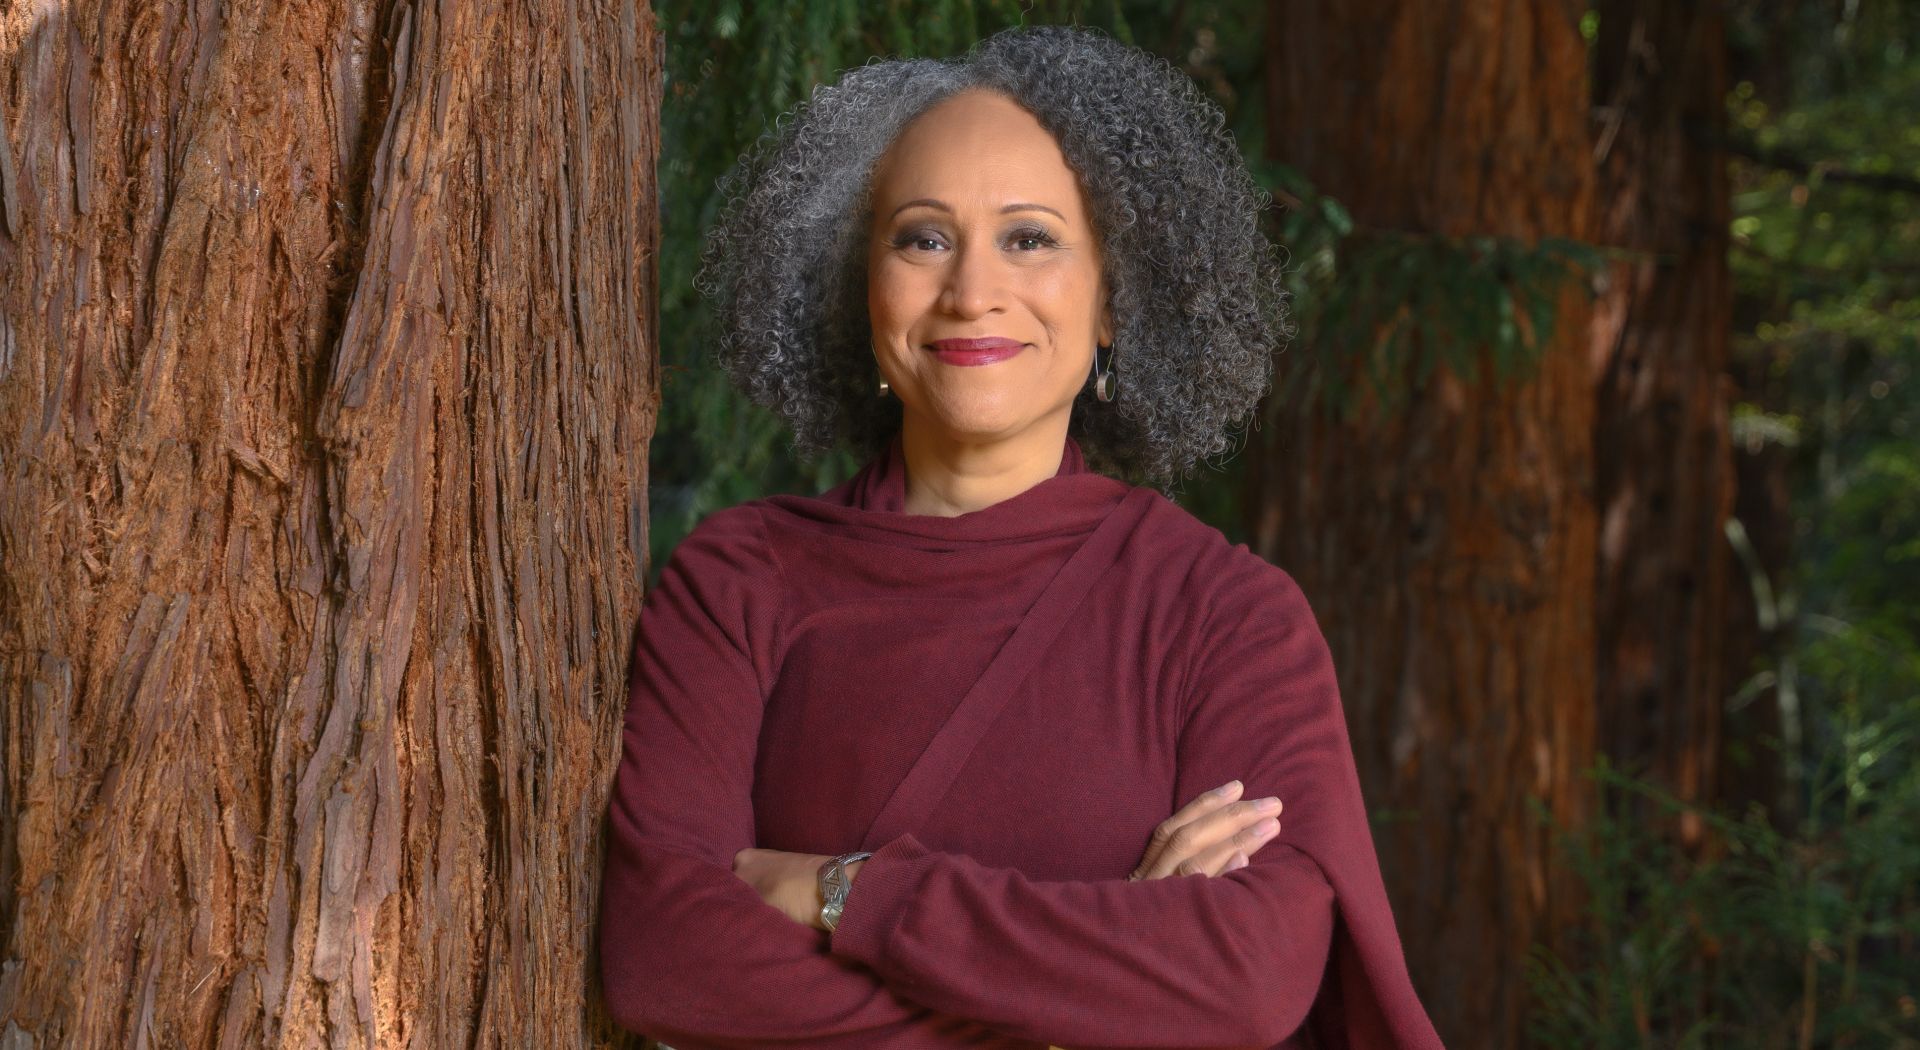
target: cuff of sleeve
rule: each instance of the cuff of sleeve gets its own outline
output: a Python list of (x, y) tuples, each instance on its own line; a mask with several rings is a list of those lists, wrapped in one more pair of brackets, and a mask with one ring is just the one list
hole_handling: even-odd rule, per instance
[(879, 847), (863, 864), (849, 892), (841, 919), (829, 938), (829, 952), (861, 962), (882, 974), (890, 937), (898, 928), (910, 899), (932, 862), (933, 854), (908, 832)]

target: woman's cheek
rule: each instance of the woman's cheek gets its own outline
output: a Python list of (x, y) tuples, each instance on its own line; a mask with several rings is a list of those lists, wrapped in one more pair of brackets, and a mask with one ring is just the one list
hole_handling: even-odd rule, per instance
[(897, 265), (888, 272), (876, 272), (875, 277), (869, 284), (869, 318), (877, 340), (882, 339), (895, 346), (908, 344), (913, 323), (931, 307), (938, 290), (922, 287), (929, 283), (914, 273), (900, 273)]

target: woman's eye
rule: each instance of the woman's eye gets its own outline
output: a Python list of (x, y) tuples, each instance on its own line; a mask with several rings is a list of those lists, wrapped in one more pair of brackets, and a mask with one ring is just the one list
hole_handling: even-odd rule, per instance
[[(1044, 248), (1057, 246), (1058, 242), (1045, 230), (1036, 228), (1026, 228), (1009, 233), (1007, 243), (1019, 252), (1028, 253)], [(927, 231), (909, 231), (897, 235), (891, 242), (895, 248), (906, 250), (936, 252), (944, 249), (945, 245), (938, 234)]]
[(930, 233), (922, 231), (904, 233), (895, 238), (893, 243), (895, 247), (917, 250), (938, 250), (942, 245), (938, 238)]
[(1034, 251), (1040, 248), (1052, 246), (1057, 243), (1046, 231), (1034, 228), (1029, 228), (1016, 231), (1012, 234), (1012, 243), (1022, 251)]

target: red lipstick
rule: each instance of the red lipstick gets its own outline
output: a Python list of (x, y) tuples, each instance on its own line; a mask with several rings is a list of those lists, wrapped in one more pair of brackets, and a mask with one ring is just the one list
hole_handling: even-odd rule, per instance
[(1025, 344), (1007, 338), (988, 337), (984, 338), (961, 338), (937, 340), (928, 345), (943, 363), (963, 366), (984, 365), (1005, 359), (1021, 352)]

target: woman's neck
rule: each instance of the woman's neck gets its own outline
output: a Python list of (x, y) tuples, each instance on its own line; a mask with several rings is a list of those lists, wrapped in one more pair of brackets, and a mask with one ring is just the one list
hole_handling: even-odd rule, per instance
[(1064, 416), (1059, 422), (1041, 421), (1020, 434), (987, 442), (966, 442), (908, 420), (902, 426), (902, 451), (907, 473), (903, 510), (909, 514), (951, 517), (983, 509), (1015, 496), (1059, 473), (1068, 432)]

